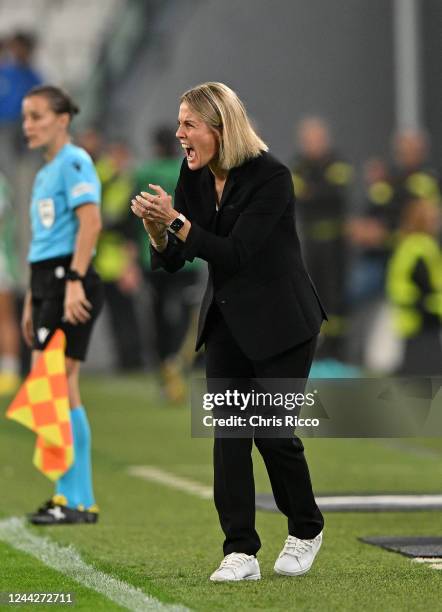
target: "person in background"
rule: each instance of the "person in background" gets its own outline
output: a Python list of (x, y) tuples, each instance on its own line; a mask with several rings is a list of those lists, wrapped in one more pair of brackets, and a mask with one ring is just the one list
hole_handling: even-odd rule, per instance
[(406, 341), (402, 365), (397, 373), (403, 375), (442, 376), (441, 322), (442, 318), (442, 255), (438, 238), (441, 225), (440, 206), (432, 199), (410, 199), (407, 204), (403, 204), (400, 227), (399, 239), (388, 264), (387, 275), (387, 295), (394, 307), (394, 321), (395, 331)]
[(104, 147), (103, 137), (99, 129), (92, 125), (88, 126), (75, 135), (75, 140), (79, 146), (85, 150), (90, 156), (95, 164), (102, 154)]
[[(358, 214), (349, 219), (346, 225), (347, 236), (352, 248), (352, 254), (347, 285), (347, 296), (351, 313), (351, 327), (348, 344), (351, 361), (375, 369), (384, 367), (384, 361), (377, 367), (376, 360), (379, 355), (378, 351), (372, 351), (368, 348), (376, 344), (376, 334), (379, 326), (390, 311), (385, 302), (385, 274), (387, 262), (391, 254), (391, 235), (385, 220), (385, 209), (392, 204), (394, 193), (387, 164), (382, 158), (370, 158), (364, 164), (363, 169), (364, 187), (362, 204)], [(375, 362), (370, 361), (369, 355), (374, 355)], [(391, 331), (391, 326), (387, 325), (387, 329)], [(393, 339), (394, 344), (398, 343)]]
[[(425, 131), (416, 129), (404, 129), (395, 134), (392, 147), (393, 161), (389, 166), (379, 159), (370, 160), (365, 164), (366, 198), (362, 216), (351, 220), (347, 227), (349, 238), (360, 254), (353, 267), (348, 291), (351, 304), (357, 311), (354, 321), (360, 327), (371, 331), (367, 337), (363, 333), (359, 343), (359, 353), (363, 362), (370, 368), (393, 368), (395, 350), (390, 351), (392, 361), (387, 358), (388, 350), (383, 357), (375, 350), (376, 338), (379, 333), (385, 337), (391, 335), (390, 340), (385, 343), (393, 348), (398, 342), (393, 333), (389, 323), (390, 309), (385, 300), (385, 279), (387, 263), (397, 245), (403, 210), (411, 199), (426, 199), (438, 203), (441, 199), (439, 176), (431, 166), (429, 159), (430, 143)], [(365, 321), (360, 320), (361, 315), (366, 317)]]
[(345, 360), (346, 354), (345, 338), (346, 334), (346, 280), (348, 253), (345, 235), (345, 225), (347, 214), (348, 188), (352, 179), (352, 168), (333, 149), (329, 128), (320, 117), (308, 117), (299, 124), (297, 132), (298, 144), (298, 153), (292, 167), (295, 194), (297, 198), (301, 237), (306, 267), (322, 298), (328, 314), (328, 320), (321, 329), (322, 341), (318, 348), (317, 359)]
[[(164, 270), (152, 274), (150, 262), (150, 250), (145, 248), (145, 232), (138, 222), (136, 228), (140, 253), (140, 257), (145, 279), (151, 291), (153, 306), (156, 356), (159, 362), (159, 371), (164, 392), (168, 400), (179, 403), (186, 398), (186, 387), (182, 370), (182, 359), (176, 357), (191, 325), (189, 336), (196, 336), (195, 323), (195, 295), (201, 266), (199, 261), (187, 262), (174, 279)], [(136, 169), (135, 176), (136, 192), (144, 191), (151, 184), (160, 184), (170, 193), (174, 193), (179, 175), (182, 159), (178, 155), (175, 130), (167, 126), (160, 126), (153, 132), (154, 158), (143, 163)]]
[(403, 209), (411, 199), (423, 198), (437, 202), (441, 201), (440, 178), (435, 169), (431, 167), (429, 159), (429, 141), (425, 132), (415, 129), (406, 129), (396, 133), (393, 139), (393, 162), (389, 167), (379, 159), (368, 160), (365, 165), (366, 191), (366, 200), (363, 214), (359, 219), (355, 219), (350, 226), (350, 236), (355, 243), (388, 255), (394, 246), (401, 221)]
[(115, 140), (108, 145), (104, 154), (96, 160), (96, 168), (102, 187), (101, 211), (103, 228), (97, 246), (97, 252), (94, 264), (104, 284), (105, 298), (110, 318), (110, 333), (114, 341), (119, 369), (125, 370), (136, 370), (142, 367), (142, 355), (141, 332), (136, 309), (135, 298), (142, 282), (141, 274), (137, 260), (138, 253), (131, 239), (129, 222), (130, 212), (126, 204), (134, 192), (132, 165), (132, 155), (127, 145), (122, 141)]
[(437, 172), (432, 166), (430, 160), (430, 144), (428, 136), (423, 130), (413, 129), (406, 129), (399, 132), (394, 136), (393, 145), (394, 162), (390, 174), (394, 195), (391, 204), (385, 207), (385, 221), (391, 232), (395, 232), (399, 227), (403, 208), (408, 205), (410, 199), (427, 199), (438, 203), (441, 199), (440, 178)]
[(29, 32), (18, 31), (5, 40), (4, 47), (6, 52), (0, 62), (0, 169), (12, 183), (15, 175), (15, 163), (18, 156), (24, 152), (23, 141), (21, 131), (21, 107), (23, 98), (32, 87), (39, 85), (43, 81), (40, 75), (33, 65), (33, 57), (37, 42), (35, 35)]
[(23, 130), (30, 149), (43, 151), (45, 163), (35, 177), (30, 208), (32, 235), (28, 258), (31, 268), (31, 283), (26, 295), (22, 318), (22, 331), (26, 342), (32, 349), (32, 362), (36, 361), (46, 346), (56, 329), (62, 329), (66, 337), (66, 369), (74, 448), (74, 461), (71, 467), (56, 483), (56, 495), (28, 517), (33, 524), (44, 525), (94, 523), (99, 519), (92, 484), (91, 455), (91, 434), (87, 415), (81, 399), (79, 384), (80, 366), (85, 359), (93, 327), (103, 303), (103, 289), (100, 280), (91, 263), (101, 226), (100, 211), (100, 183), (89, 155), (82, 149), (72, 144), (69, 131), (71, 121), (79, 110), (68, 94), (58, 87), (47, 85), (34, 88), (23, 99)]
[(346, 229), (349, 239), (357, 250), (357, 256), (354, 262), (351, 275), (351, 282), (349, 288), (350, 300), (353, 306), (365, 301), (383, 296), (385, 285), (385, 274), (386, 264), (391, 252), (391, 237), (388, 225), (385, 218), (385, 211), (387, 207), (392, 205), (394, 194), (387, 165), (381, 158), (371, 158), (364, 163), (364, 191), (363, 214), (348, 221)]
[[(42, 76), (34, 66), (34, 56), (38, 42), (34, 32), (20, 30), (4, 37), (0, 62), (0, 171), (6, 178), (14, 195), (13, 207), (15, 218), (20, 221), (15, 228), (15, 238), (14, 253), (17, 273), (14, 288), (14, 295), (17, 305), (17, 310), (21, 313), (28, 279), (27, 251), (30, 238), (30, 230), (27, 213), (29, 199), (33, 180), (40, 163), (38, 156), (25, 147), (21, 125), (21, 111), (23, 98), (30, 89), (42, 82)], [(20, 338), (21, 372), (27, 371), (29, 365), (29, 352)]]
[(0, 173), (0, 396), (13, 394), (20, 381), (20, 360), (19, 351), (20, 335), (16, 312), (14, 291), (16, 271), (14, 252), (15, 245), (14, 226), (14, 218), (10, 188), (5, 176)]

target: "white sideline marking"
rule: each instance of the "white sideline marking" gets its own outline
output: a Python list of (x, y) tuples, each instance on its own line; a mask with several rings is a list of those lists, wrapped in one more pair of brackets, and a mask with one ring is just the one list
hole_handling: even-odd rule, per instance
[(405, 495), (401, 494), (395, 495), (369, 495), (331, 496), (319, 496), (315, 498), (318, 504), (325, 503), (329, 506), (353, 505), (357, 504), (362, 507), (366, 506), (379, 505), (381, 506), (385, 504), (400, 507), (404, 505), (411, 506), (418, 508), (423, 506), (439, 508), (442, 503), (442, 494), (428, 495), (423, 494), (411, 495)]
[[(437, 509), (442, 503), (442, 495), (437, 494), (433, 495), (417, 494), (419, 495), (361, 495), (339, 496), (317, 496), (316, 501), (318, 505), (327, 504), (328, 507), (346, 505), (352, 506), (357, 503), (360, 507), (377, 505), (381, 506), (387, 504), (400, 507), (405, 504), (418, 508), (424, 505), (429, 507), (433, 506)], [(187, 493), (192, 494), (203, 499), (213, 499), (212, 487), (207, 486), (193, 480), (173, 474), (155, 466), (132, 466), (128, 468), (128, 473), (133, 476), (149, 481), (156, 482)]]
[(434, 558), (426, 557), (417, 557), (413, 559), (414, 562), (428, 564), (430, 568), (440, 570), (442, 570), (442, 558), (438, 557), (432, 557)]
[[(213, 499), (212, 488), (197, 482), (174, 474), (153, 466), (129, 466), (128, 473), (133, 476), (149, 481), (156, 482), (170, 487), (196, 496), (203, 499)], [(418, 507), (424, 503), (429, 505), (434, 504), (440, 504), (442, 500), (442, 495), (369, 495), (365, 496), (327, 496), (317, 497), (316, 500), (320, 505), (321, 500), (326, 503), (340, 505), (344, 503), (354, 504), (359, 502), (361, 505), (377, 503), (382, 504), (388, 503), (400, 505), (406, 503)], [(429, 563), (429, 567), (435, 569), (442, 570), (442, 560), (439, 558), (416, 558), (412, 561), (423, 563)]]
[(83, 561), (73, 546), (64, 547), (46, 537), (37, 536), (26, 528), (24, 518), (12, 517), (0, 521), (0, 539), (15, 548), (37, 558), (46, 565), (67, 576), (79, 583), (103, 595), (114, 602), (132, 611), (141, 612), (189, 612), (184, 606), (166, 604), (123, 581), (106, 574)]
[(207, 486), (192, 480), (182, 477), (176, 475), (156, 467), (152, 466), (130, 466), (128, 469), (128, 473), (133, 476), (149, 481), (155, 482), (169, 486), (172, 488), (192, 494), (203, 499), (213, 499), (213, 494), (212, 487)]

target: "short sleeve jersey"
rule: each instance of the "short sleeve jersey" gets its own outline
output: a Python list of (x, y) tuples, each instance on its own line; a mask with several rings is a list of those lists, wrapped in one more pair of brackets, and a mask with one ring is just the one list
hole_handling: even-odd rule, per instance
[(78, 220), (74, 210), (78, 207), (87, 203), (99, 204), (101, 196), (101, 186), (91, 159), (85, 150), (68, 142), (57, 154), (53, 159), (42, 167), (36, 176), (33, 187), (30, 212), (32, 236), (28, 258), (30, 263), (69, 255), (74, 252), (76, 236), (78, 229)]

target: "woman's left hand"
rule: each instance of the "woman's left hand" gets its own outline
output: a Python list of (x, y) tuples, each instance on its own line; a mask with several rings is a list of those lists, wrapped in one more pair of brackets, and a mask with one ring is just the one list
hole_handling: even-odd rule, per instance
[(137, 216), (147, 221), (162, 224), (165, 226), (169, 225), (178, 215), (172, 205), (172, 197), (165, 192), (160, 186), (149, 184), (149, 188), (156, 192), (156, 195), (151, 194), (143, 191), (132, 200), (132, 210)]

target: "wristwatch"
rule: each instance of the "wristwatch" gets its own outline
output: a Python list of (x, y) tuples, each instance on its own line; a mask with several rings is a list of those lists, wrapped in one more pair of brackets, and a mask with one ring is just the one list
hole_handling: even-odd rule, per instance
[(181, 230), (186, 220), (185, 216), (183, 214), (179, 214), (179, 216), (177, 217), (169, 224), (167, 229), (172, 233), (174, 234)]
[(66, 275), (65, 277), (67, 281), (83, 281), (85, 276), (81, 276), (77, 271), (73, 269), (69, 269), (68, 271), (67, 269)]

